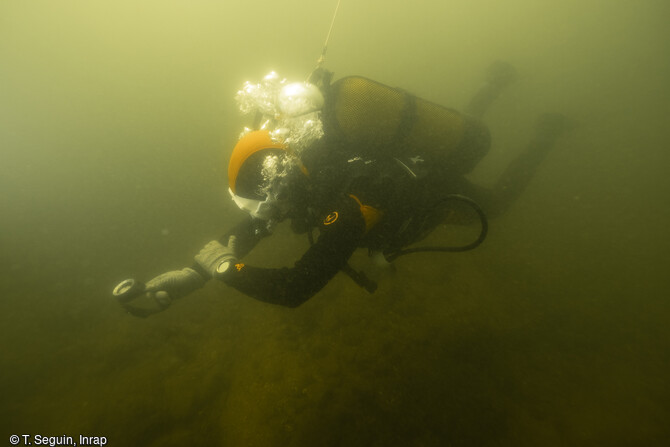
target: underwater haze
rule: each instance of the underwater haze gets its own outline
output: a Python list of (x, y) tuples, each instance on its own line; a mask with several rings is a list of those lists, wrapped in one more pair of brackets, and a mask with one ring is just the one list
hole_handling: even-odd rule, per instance
[[(233, 97), (246, 81), (257, 82), (272, 69), (290, 80), (302, 81), (317, 64), (337, 1), (0, 0), (0, 434), (2, 443), (12, 435), (104, 436), (110, 446), (666, 446), (670, 441), (670, 293), (669, 178), (670, 150), (670, 41), (667, 30), (670, 4), (665, 0), (341, 1), (324, 65), (338, 77), (360, 74), (448, 107), (462, 109), (481, 85), (490, 62), (504, 59), (516, 67), (520, 78), (495, 103), (486, 118), (493, 140), (491, 151), (471, 176), (478, 183), (491, 185), (527, 143), (539, 113), (561, 111), (579, 124), (550, 152), (524, 194), (504, 216), (491, 221), (486, 243), (469, 253), (408, 255), (395, 261), (396, 272), (379, 274), (379, 289), (371, 296), (341, 273), (305, 305), (292, 309), (260, 303), (220, 283), (210, 283), (156, 316), (141, 320), (126, 313), (110, 296), (115, 283), (131, 276), (145, 281), (163, 272), (189, 266), (199, 249), (244, 217), (227, 195), (227, 159), (248, 118), (241, 115)], [(248, 261), (260, 266), (289, 266), (307, 246), (307, 241), (282, 227)], [(429, 239), (438, 244), (450, 238), (447, 229), (438, 229)], [(354, 254), (356, 266), (371, 268), (365, 252)]]

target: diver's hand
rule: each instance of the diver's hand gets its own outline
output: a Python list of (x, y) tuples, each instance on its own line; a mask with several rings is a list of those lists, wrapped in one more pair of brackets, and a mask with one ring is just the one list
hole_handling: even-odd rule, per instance
[(149, 296), (155, 299), (158, 304), (164, 308), (168, 307), (172, 300), (182, 297), (205, 285), (205, 279), (193, 269), (189, 268), (185, 268), (180, 270), (166, 272), (152, 279), (146, 283), (146, 291)]
[(214, 277), (219, 278), (227, 271), (229, 267), (237, 262), (237, 258), (235, 253), (236, 237), (234, 235), (229, 238), (227, 247), (216, 240), (210, 242), (195, 256), (195, 260), (200, 266)]

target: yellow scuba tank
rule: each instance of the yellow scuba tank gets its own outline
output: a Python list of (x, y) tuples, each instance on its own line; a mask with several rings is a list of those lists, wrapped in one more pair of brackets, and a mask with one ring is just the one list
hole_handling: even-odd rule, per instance
[(412, 95), (401, 89), (391, 87), (363, 77), (349, 76), (334, 82), (331, 87), (327, 109), (324, 114), (336, 137), (362, 155), (375, 156), (382, 154), (394, 157), (413, 156), (421, 153), (436, 161), (445, 163), (461, 173), (469, 172), (489, 148), (488, 130), (481, 122), (451, 109)]

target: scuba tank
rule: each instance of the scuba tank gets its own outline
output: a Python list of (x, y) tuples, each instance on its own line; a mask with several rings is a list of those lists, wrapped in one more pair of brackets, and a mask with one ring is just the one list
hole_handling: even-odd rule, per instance
[(339, 145), (360, 156), (376, 158), (385, 156), (400, 158), (420, 155), (447, 168), (450, 174), (461, 175), (470, 172), (490, 148), (490, 137), (487, 127), (480, 121), (454, 110), (415, 96), (402, 89), (394, 88), (361, 76), (350, 76), (338, 80), (326, 89), (326, 104), (323, 112), (324, 130), (329, 139), (337, 141)]

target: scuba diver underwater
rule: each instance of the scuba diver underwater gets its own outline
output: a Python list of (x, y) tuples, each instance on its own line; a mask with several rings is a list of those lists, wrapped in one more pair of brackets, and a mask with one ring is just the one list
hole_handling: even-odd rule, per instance
[[(572, 123), (561, 114), (541, 114), (526, 149), (511, 163), (491, 189), (477, 185), (465, 178), (490, 150), (490, 134), (482, 119), (491, 104), (516, 78), (516, 71), (509, 63), (495, 62), (489, 69), (486, 82), (462, 113), (417, 97), (405, 91), (359, 76), (347, 76), (332, 83), (332, 73), (318, 66), (306, 82), (289, 83), (272, 72), (259, 84), (246, 83), (236, 96), (241, 111), (254, 117), (253, 126), (243, 132), (233, 150), (228, 165), (228, 192), (237, 206), (248, 214), (241, 222), (200, 250), (191, 266), (161, 274), (145, 283), (129, 279), (118, 284), (112, 294), (133, 315), (144, 317), (167, 309), (172, 301), (203, 287), (208, 280), (216, 279), (259, 301), (291, 307), (299, 306), (319, 292), (341, 270), (371, 293), (377, 285), (348, 264), (351, 256), (359, 247), (388, 263), (405, 254), (422, 251), (463, 251), (475, 248), (486, 238), (487, 218), (501, 215), (521, 194), (547, 153)], [(292, 267), (268, 268), (246, 264), (244, 259), (262, 239), (271, 236), (277, 224), (289, 220), (293, 232), (307, 234), (311, 245)], [(415, 247), (416, 243), (445, 223), (464, 225), (480, 224), (480, 235), (469, 244), (452, 247)], [(133, 301), (142, 295), (152, 306), (137, 307)]]

